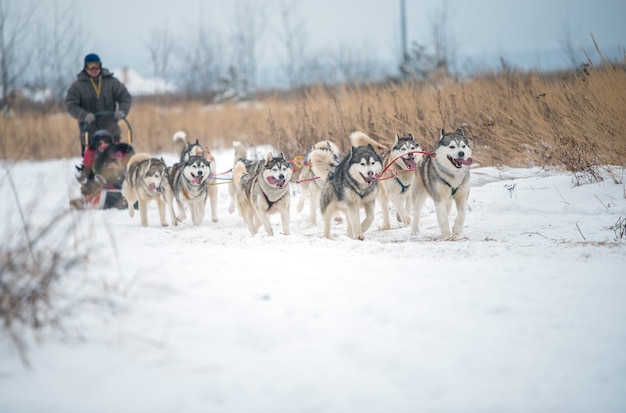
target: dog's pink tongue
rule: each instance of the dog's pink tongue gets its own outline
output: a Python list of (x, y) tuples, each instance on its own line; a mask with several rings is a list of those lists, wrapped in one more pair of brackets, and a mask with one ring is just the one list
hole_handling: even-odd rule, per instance
[(404, 158), (404, 161), (406, 166), (411, 169), (415, 169), (416, 167), (417, 166), (414, 158)]
[(155, 191), (157, 189), (155, 184), (154, 183), (150, 183), (148, 187), (150, 191)]
[(279, 186), (283, 184), (284, 182), (284, 180), (280, 180), (275, 178), (272, 176), (268, 176), (266, 179), (269, 184), (271, 185), (275, 185)]
[(198, 176), (193, 177), (192, 182), (194, 184), (198, 184), (202, 182), (202, 175), (198, 175)]
[(473, 161), (471, 157), (466, 159), (459, 158), (461, 159), (456, 159), (455, 161), (460, 164), (467, 165), (471, 165)]

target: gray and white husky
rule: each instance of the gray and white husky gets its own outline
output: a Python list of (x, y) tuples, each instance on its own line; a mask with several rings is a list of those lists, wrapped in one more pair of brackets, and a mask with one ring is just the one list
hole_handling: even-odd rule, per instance
[[(416, 235), (419, 231), (421, 209), (428, 197), (433, 198), (439, 228), (443, 238), (450, 238), (454, 235), (461, 234), (465, 219), (467, 204), (470, 188), (470, 166), (472, 162), (472, 151), (462, 129), (458, 128), (455, 132), (446, 133), (442, 128), (439, 140), (434, 149), (434, 156), (426, 155), (418, 165), (415, 184), (412, 194), (414, 212), (411, 235)], [(457, 214), (451, 232), (448, 217), (451, 211), (453, 200), (456, 205)]]
[(167, 177), (167, 167), (163, 159), (153, 158), (150, 154), (144, 153), (137, 153), (132, 156), (127, 165), (127, 170), (126, 177), (122, 185), (122, 194), (127, 201), (129, 216), (134, 218), (134, 204), (137, 202), (141, 220), (141, 225), (145, 227), (148, 225), (147, 214), (147, 206), (150, 201), (155, 201), (157, 205), (161, 224), (163, 226), (167, 226), (165, 211), (165, 206), (168, 206), (173, 224), (176, 220), (172, 204), (168, 203), (166, 197), (171, 196), (171, 189)]
[(420, 144), (416, 142), (413, 135), (410, 133), (406, 136), (401, 137), (395, 133), (394, 143), (389, 149), (375, 141), (371, 142), (360, 136), (360, 144), (372, 143), (375, 148), (379, 145), (377, 151), (382, 159), (384, 167), (382, 175), (379, 180), (378, 197), (382, 214), (382, 221), (381, 230), (390, 230), (389, 207), (390, 200), (395, 207), (398, 221), (408, 225), (411, 221), (407, 205), (410, 200), (410, 189), (415, 177), (417, 162), (416, 152), (422, 152)]
[(244, 145), (239, 142), (234, 142), (235, 154), (235, 160), (233, 168), (233, 184), (236, 190), (235, 194), (237, 207), (253, 236), (257, 233), (262, 224), (268, 236), (273, 236), (273, 230), (269, 218), (270, 214), (280, 214), (284, 234), (289, 236), (290, 232), (289, 222), (290, 216), (290, 192), (289, 185), (293, 171), (290, 163), (285, 159), (283, 154), (274, 157), (270, 152), (265, 160), (253, 161), (246, 158), (247, 151)]
[[(350, 139), (353, 144), (350, 151), (329, 175), (322, 189), (320, 206), (324, 221), (324, 236), (330, 239), (330, 223), (333, 216), (339, 211), (343, 212), (346, 216), (347, 234), (350, 238), (363, 240), (365, 231), (371, 226), (374, 216), (379, 176), (382, 170), (382, 160), (371, 144), (364, 146), (355, 146), (353, 143), (369, 137), (361, 132), (355, 132), (350, 135)], [(363, 221), (360, 220), (360, 208), (365, 209), (365, 217)]]
[(185, 220), (187, 216), (184, 208), (189, 208), (191, 215), (193, 225), (197, 226), (201, 224), (205, 215), (206, 202), (209, 191), (209, 181), (212, 174), (211, 163), (203, 156), (189, 156), (187, 161), (178, 163), (169, 168), (168, 172), (169, 182), (172, 190), (168, 198), (168, 203), (172, 206), (175, 199), (178, 207), (178, 215), (173, 221), (174, 225)]
[(186, 132), (182, 131), (177, 131), (173, 137), (173, 144), (175, 152), (180, 155), (180, 162), (186, 162), (190, 156), (202, 156), (206, 158), (210, 165), (212, 173), (208, 180), (208, 196), (211, 213), (211, 218), (213, 222), (218, 222), (217, 208), (218, 194), (218, 189), (215, 174), (217, 168), (215, 158), (210, 151), (209, 147), (205, 145), (203, 148), (198, 139), (193, 143), (188, 142)]
[(316, 225), (316, 215), (319, 209), (321, 191), (325, 181), (330, 173), (340, 162), (340, 152), (336, 144), (330, 141), (326, 140), (317, 142), (304, 157), (304, 163), (300, 179), (301, 194), (297, 206), (297, 211), (301, 212), (308, 194), (310, 198), (310, 208), (309, 223), (312, 227)]

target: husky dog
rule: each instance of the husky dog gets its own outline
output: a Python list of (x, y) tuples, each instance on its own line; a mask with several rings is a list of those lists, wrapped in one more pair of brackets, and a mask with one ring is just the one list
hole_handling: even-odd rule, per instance
[(201, 224), (205, 215), (206, 202), (209, 191), (209, 182), (212, 171), (210, 162), (203, 156), (189, 156), (187, 161), (178, 163), (172, 166), (168, 171), (169, 182), (172, 190), (168, 197), (167, 202), (172, 206), (175, 198), (178, 208), (178, 217), (172, 219), (174, 225), (185, 220), (186, 216), (185, 208), (186, 206), (190, 209), (193, 225), (197, 226)]
[[(411, 235), (416, 235), (419, 231), (421, 209), (427, 197), (431, 197), (434, 202), (438, 224), (443, 238), (451, 238), (453, 234), (461, 234), (466, 214), (467, 201), (470, 189), (470, 166), (472, 162), (472, 152), (467, 139), (459, 127), (455, 132), (447, 133), (442, 129), (440, 134), (440, 138), (434, 149), (434, 157), (426, 155), (418, 165), (415, 184), (412, 193), (414, 211)], [(456, 206), (457, 214), (451, 233), (448, 219), (454, 199)]]
[(194, 144), (187, 141), (187, 133), (183, 131), (179, 131), (174, 134), (173, 139), (173, 144), (175, 152), (180, 155), (180, 162), (186, 162), (190, 156), (204, 156), (204, 148), (199, 144), (199, 140), (197, 138)]
[(148, 225), (147, 214), (147, 206), (150, 201), (155, 201), (157, 204), (161, 226), (168, 226), (165, 215), (165, 206), (168, 205), (170, 216), (173, 222), (175, 221), (174, 211), (172, 205), (166, 201), (166, 194), (171, 191), (167, 177), (167, 167), (163, 159), (153, 158), (150, 154), (144, 153), (137, 153), (132, 156), (127, 165), (127, 170), (126, 177), (122, 185), (122, 193), (128, 204), (128, 211), (131, 218), (134, 218), (134, 205), (137, 201), (141, 219), (141, 225), (145, 227)]
[[(378, 197), (380, 203), (382, 215), (382, 224), (381, 229), (386, 230), (390, 229), (389, 211), (388, 206), (390, 201), (395, 207), (398, 221), (408, 225), (410, 222), (410, 216), (406, 206), (410, 198), (410, 193), (409, 189), (414, 179), (416, 167), (416, 160), (415, 153), (422, 151), (421, 146), (415, 140), (413, 135), (410, 132), (407, 136), (401, 137), (396, 133), (394, 143), (391, 148), (379, 152), (385, 166), (384, 172), (379, 180)], [(371, 139), (364, 139), (365, 134), (359, 137), (359, 144), (364, 145), (368, 143), (381, 145)]]
[(290, 195), (289, 184), (292, 174), (291, 164), (285, 159), (282, 153), (275, 158), (270, 152), (265, 160), (257, 161), (246, 160), (246, 148), (239, 142), (233, 142), (236, 158), (233, 169), (233, 182), (236, 188), (236, 200), (237, 206), (252, 235), (255, 235), (262, 224), (267, 234), (273, 237), (273, 230), (269, 218), (270, 214), (279, 213), (281, 218), (284, 235), (290, 235), (289, 222)]
[(302, 212), (307, 194), (310, 195), (310, 211), (309, 222), (311, 226), (316, 226), (316, 216), (319, 206), (321, 190), (328, 175), (339, 163), (340, 159), (340, 153), (337, 145), (330, 141), (318, 141), (304, 157), (304, 164), (300, 178), (301, 195), (297, 205), (297, 212)]
[[(352, 238), (361, 240), (365, 239), (363, 233), (370, 227), (374, 219), (375, 201), (377, 194), (378, 178), (382, 170), (382, 161), (372, 145), (362, 146), (355, 146), (354, 143), (370, 138), (361, 132), (353, 132), (350, 137), (352, 144), (350, 151), (329, 175), (322, 189), (320, 205), (324, 221), (324, 236), (330, 239), (330, 220), (337, 211), (345, 212), (347, 224), (347, 235)], [(361, 223), (359, 213), (360, 207), (365, 209), (365, 218)]]
[(214, 156), (212, 155), (208, 146), (202, 147), (197, 139), (194, 144), (187, 141), (187, 134), (183, 131), (177, 131), (173, 137), (174, 152), (180, 154), (180, 162), (183, 163), (187, 161), (191, 156), (202, 156), (206, 158), (210, 165), (212, 173), (208, 180), (208, 196), (211, 212), (211, 218), (213, 222), (218, 222), (217, 208), (218, 192), (217, 184), (215, 176), (215, 172), (217, 169), (216, 162)]

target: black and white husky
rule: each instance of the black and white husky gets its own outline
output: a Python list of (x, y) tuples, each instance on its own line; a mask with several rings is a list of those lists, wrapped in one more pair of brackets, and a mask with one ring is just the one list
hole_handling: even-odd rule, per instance
[(384, 166), (382, 174), (379, 180), (378, 197), (382, 214), (382, 221), (381, 230), (391, 229), (389, 215), (389, 203), (391, 202), (395, 208), (398, 221), (406, 225), (411, 223), (408, 205), (411, 198), (409, 193), (415, 177), (417, 153), (423, 151), (420, 145), (410, 132), (407, 136), (400, 136), (396, 133), (393, 145), (389, 148), (363, 134), (359, 135), (355, 143), (362, 145), (371, 144), (381, 157)]
[(137, 153), (132, 156), (127, 165), (127, 170), (126, 177), (122, 185), (122, 194), (126, 200), (128, 205), (128, 211), (131, 218), (134, 217), (134, 204), (137, 202), (141, 220), (141, 225), (145, 227), (148, 225), (147, 214), (147, 206), (150, 201), (156, 202), (158, 209), (161, 226), (167, 226), (165, 211), (166, 204), (169, 209), (171, 219), (174, 224), (176, 220), (172, 204), (167, 201), (167, 198), (172, 196), (171, 189), (167, 177), (167, 167), (162, 158), (153, 158), (150, 154), (144, 153)]
[[(353, 144), (350, 151), (329, 175), (322, 189), (320, 207), (324, 221), (324, 236), (330, 239), (330, 223), (336, 212), (340, 211), (346, 214), (347, 234), (350, 238), (363, 240), (365, 231), (371, 226), (374, 216), (378, 184), (378, 179), (382, 170), (382, 160), (371, 144), (364, 146), (354, 146), (354, 142), (370, 137), (360, 132), (351, 133), (350, 139)], [(360, 208), (365, 209), (365, 217), (363, 221), (360, 220)]]
[(283, 153), (274, 157), (270, 152), (265, 160), (255, 161), (246, 159), (247, 151), (244, 145), (239, 142), (234, 142), (235, 154), (235, 160), (233, 170), (233, 184), (236, 190), (235, 194), (237, 207), (242, 217), (246, 223), (252, 235), (256, 234), (262, 224), (268, 235), (273, 236), (273, 230), (269, 218), (271, 214), (280, 214), (284, 235), (290, 235), (289, 221), (290, 217), (290, 192), (289, 185), (293, 171), (292, 166), (284, 157)]
[(218, 189), (215, 175), (217, 168), (215, 157), (212, 154), (208, 146), (203, 147), (197, 138), (195, 142), (188, 142), (186, 132), (182, 131), (177, 131), (173, 137), (174, 152), (180, 155), (180, 162), (183, 163), (187, 161), (191, 156), (202, 156), (206, 158), (210, 165), (212, 173), (208, 180), (208, 198), (211, 211), (211, 219), (214, 223), (218, 221), (217, 207), (218, 193)]
[[(434, 156), (426, 155), (418, 165), (415, 183), (412, 194), (414, 213), (411, 234), (415, 236), (419, 231), (421, 209), (428, 197), (433, 198), (438, 224), (442, 237), (446, 239), (462, 233), (465, 218), (470, 187), (470, 167), (472, 163), (472, 151), (462, 129), (458, 128), (455, 132), (447, 133), (442, 129), (440, 133), (440, 137), (434, 149)], [(448, 219), (452, 206), (453, 200), (456, 205), (457, 215), (451, 230)]]
[(204, 218), (205, 214), (206, 203), (209, 191), (209, 180), (212, 174), (211, 163), (203, 156), (189, 156), (185, 162), (180, 162), (172, 166), (168, 171), (169, 182), (172, 190), (167, 200), (171, 206), (175, 199), (178, 207), (178, 215), (173, 221), (174, 225), (185, 220), (187, 216), (185, 209), (189, 208), (191, 215), (193, 225), (197, 226), (201, 224)]

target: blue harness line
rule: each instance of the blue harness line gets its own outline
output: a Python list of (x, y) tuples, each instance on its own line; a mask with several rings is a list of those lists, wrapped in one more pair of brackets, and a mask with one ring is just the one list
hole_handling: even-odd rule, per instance
[(401, 193), (404, 193), (410, 187), (410, 183), (409, 185), (404, 185), (402, 181), (396, 176), (395, 178), (397, 182), (401, 187)]

